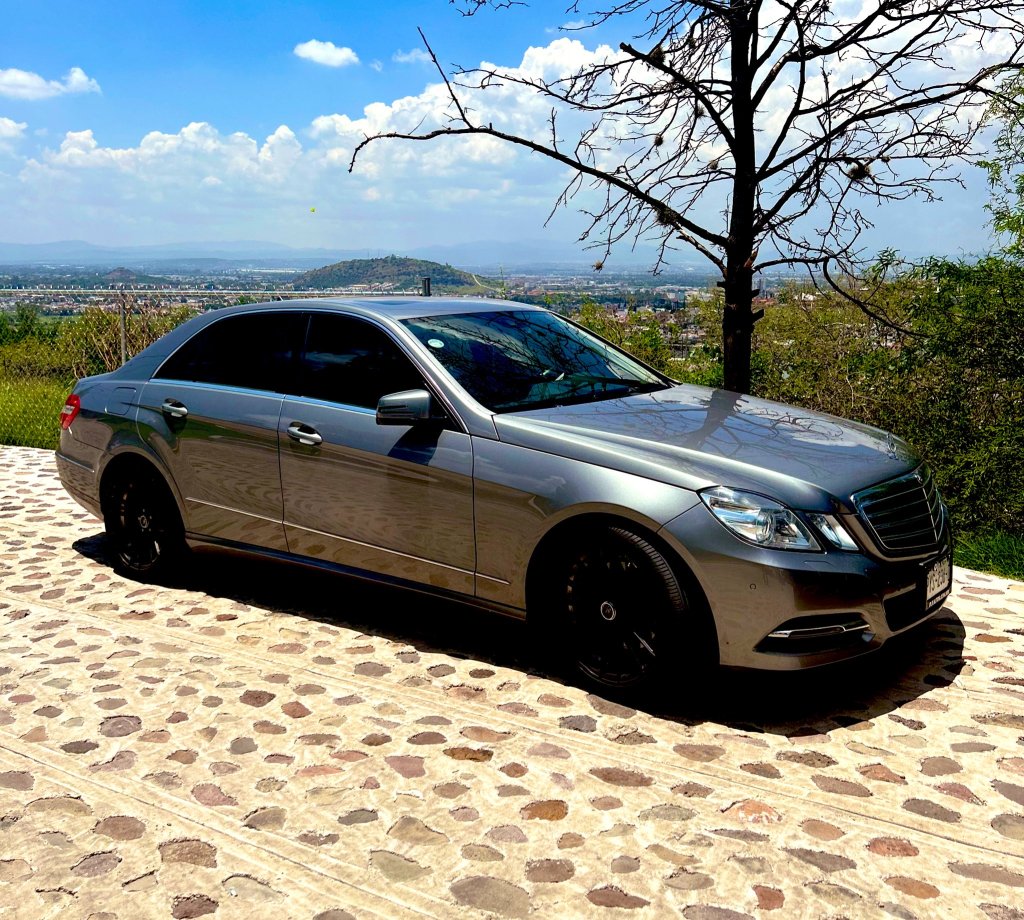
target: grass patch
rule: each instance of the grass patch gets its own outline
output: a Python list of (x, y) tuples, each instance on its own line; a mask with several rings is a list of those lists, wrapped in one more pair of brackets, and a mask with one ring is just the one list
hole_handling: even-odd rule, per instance
[(56, 449), (59, 442), (59, 424), (60, 410), (71, 388), (60, 383), (42, 378), (30, 378), (14, 379), (0, 377), (0, 444)]
[(957, 535), (954, 556), (955, 564), (971, 569), (1013, 579), (1024, 581), (1024, 537), (1000, 531), (983, 533), (972, 533)]

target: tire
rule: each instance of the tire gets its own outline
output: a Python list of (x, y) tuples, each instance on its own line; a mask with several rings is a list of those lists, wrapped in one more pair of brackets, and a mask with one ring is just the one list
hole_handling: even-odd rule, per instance
[(177, 573), (176, 566), (185, 553), (184, 528), (174, 499), (165, 483), (154, 474), (134, 472), (116, 481), (110, 491), (104, 517), (106, 532), (113, 551), (113, 566), (121, 575), (140, 580), (163, 580)]
[(688, 599), (671, 565), (651, 543), (625, 528), (608, 526), (585, 538), (583, 543), (569, 552), (560, 575), (560, 631), (576, 670), (588, 681), (608, 689), (649, 688), (666, 675), (671, 661), (677, 667), (684, 652), (677, 641), (689, 612)]

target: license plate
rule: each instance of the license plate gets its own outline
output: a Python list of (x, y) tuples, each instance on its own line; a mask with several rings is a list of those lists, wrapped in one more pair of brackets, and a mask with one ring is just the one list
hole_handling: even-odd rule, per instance
[(952, 572), (951, 557), (946, 556), (933, 563), (927, 571), (925, 582), (926, 608), (930, 608), (947, 594), (951, 588), (951, 580)]

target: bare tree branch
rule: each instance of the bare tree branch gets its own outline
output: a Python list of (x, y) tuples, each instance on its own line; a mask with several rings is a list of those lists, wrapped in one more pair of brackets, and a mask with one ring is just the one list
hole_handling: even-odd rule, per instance
[[(871, 225), (865, 207), (912, 199), (935, 200), (943, 184), (960, 182), (956, 167), (971, 158), (986, 107), (1004, 75), (1020, 73), (1024, 62), (1024, 0), (875, 0), (855, 14), (833, 8), (833, 0), (588, 0), (575, 0), (566, 12), (590, 26), (617, 26), (624, 36), (616, 51), (553, 76), (487, 64), (445, 72), (424, 34), (420, 34), (447, 91), (447, 111), (432, 121), (367, 136), (352, 152), (350, 172), (367, 146), (383, 139), (418, 141), (483, 135), (546, 158), (572, 171), (553, 208), (578, 206), (587, 223), (579, 239), (599, 251), (598, 266), (618, 247), (650, 240), (656, 247), (655, 272), (682, 246), (696, 249), (721, 271), (724, 286), (723, 343), (727, 387), (748, 389), (754, 273), (784, 265), (803, 266), (884, 324), (889, 320), (870, 304), (870, 291), (843, 289), (830, 266), (850, 276), (865, 258), (859, 241)], [(497, 89), (538, 95), (551, 106), (544, 128), (518, 134), (486, 112)], [(516, 0), (453, 0), (463, 15), (512, 6)]]

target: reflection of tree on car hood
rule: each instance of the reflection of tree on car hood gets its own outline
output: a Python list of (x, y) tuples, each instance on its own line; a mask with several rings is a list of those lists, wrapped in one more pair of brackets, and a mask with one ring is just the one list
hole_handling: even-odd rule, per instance
[(532, 446), (547, 438), (565, 439), (561, 451), (600, 449), (608, 453), (603, 464), (622, 469), (644, 456), (652, 466), (643, 473), (692, 488), (725, 481), (763, 491), (766, 476), (778, 478), (777, 496), (800, 504), (809, 500), (803, 487), (794, 496), (792, 479), (816, 491), (848, 494), (868, 480), (879, 481), (906, 470), (915, 458), (908, 445), (887, 433), (858, 423), (726, 391), (683, 385), (660, 391), (577, 405), (547, 408), (495, 417), (501, 439)]

